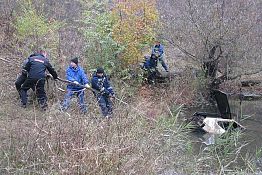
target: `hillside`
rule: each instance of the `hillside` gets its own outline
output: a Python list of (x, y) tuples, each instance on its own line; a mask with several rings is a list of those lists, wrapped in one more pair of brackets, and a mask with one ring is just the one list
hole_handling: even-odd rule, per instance
[[(232, 132), (217, 138), (217, 143), (206, 147), (201, 146), (200, 138), (192, 138), (191, 125), (185, 125), (184, 121), (191, 116), (196, 109), (211, 108), (209, 95), (214, 83), (221, 90), (232, 93), (249, 92), (260, 94), (262, 90), (261, 85), (241, 88), (241, 80), (262, 80), (261, 71), (261, 4), (260, 0), (250, 1), (241, 0), (223, 1), (167, 1), (163, 0), (101, 1), (78, 0), (68, 1), (56, 0), (30, 1), (2, 0), (0, 4), (0, 70), (0, 174), (165, 174), (255, 174), (261, 172), (261, 148), (255, 148), (256, 155), (245, 149), (247, 143), (242, 141), (246, 133)], [(72, 104), (67, 112), (61, 111), (60, 105), (64, 98), (67, 83), (48, 79), (45, 86), (48, 98), (48, 107), (45, 112), (40, 109), (34, 92), (30, 89), (28, 95), (29, 100), (27, 108), (22, 108), (14, 83), (21, 72), (21, 64), (30, 54), (39, 49), (47, 50), (50, 61), (61, 78), (65, 78), (65, 71), (71, 59), (77, 56), (89, 79), (91, 74), (98, 67), (105, 68), (116, 94), (113, 104), (113, 116), (109, 119), (104, 118), (94, 94), (90, 90), (85, 90), (85, 99), (88, 109), (86, 114), (81, 113), (76, 98), (72, 98)], [(157, 39), (164, 45), (164, 57), (172, 77), (161, 83), (148, 84), (139, 65), (143, 60), (143, 55), (149, 55)], [(165, 71), (159, 67), (160, 72)], [(241, 119), (246, 119), (244, 115)]]

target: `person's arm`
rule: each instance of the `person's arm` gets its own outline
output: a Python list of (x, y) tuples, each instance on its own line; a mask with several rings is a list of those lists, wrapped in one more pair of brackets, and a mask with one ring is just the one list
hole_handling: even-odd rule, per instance
[(107, 77), (106, 78), (104, 84), (104, 86), (108, 92), (112, 95), (114, 95), (114, 92), (112, 86), (111, 86), (109, 81)]
[(162, 44), (160, 44), (159, 50), (160, 56), (162, 56), (164, 52), (164, 48)]
[(27, 71), (28, 72), (29, 72), (31, 65), (30, 59), (28, 57), (28, 60), (25, 64), (23, 69)]
[(155, 46), (153, 46), (152, 49), (151, 55), (154, 54), (155, 54)]
[(49, 62), (47, 61), (46, 63), (46, 67), (49, 72), (53, 77), (55, 79), (59, 78), (58, 77), (57, 73)]
[(88, 78), (83, 69), (81, 69), (81, 74), (83, 75), (81, 75), (83, 82), (84, 85), (88, 84), (89, 82)]
[(23, 61), (22, 68), (23, 69), (25, 69), (26, 64), (29, 62), (29, 58), (27, 58), (27, 59)]
[(92, 88), (96, 89), (96, 90), (100, 91), (101, 89), (98, 84), (98, 78), (97, 77), (93, 77), (91, 81)]

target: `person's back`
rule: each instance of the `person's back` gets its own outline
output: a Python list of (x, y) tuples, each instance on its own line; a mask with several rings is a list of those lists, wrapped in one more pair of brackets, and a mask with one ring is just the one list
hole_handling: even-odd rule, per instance
[(145, 61), (142, 67), (143, 69), (147, 70), (156, 69), (157, 67), (157, 63), (158, 61), (155, 55), (153, 54), (149, 57), (145, 57)]
[(36, 91), (37, 98), (41, 108), (45, 110), (47, 106), (47, 102), (46, 104), (47, 99), (44, 87), (45, 83), (45, 72), (47, 68), (49, 72), (50, 72), (54, 79), (57, 79), (58, 77), (56, 72), (51, 65), (46, 57), (47, 56), (47, 52), (40, 50), (39, 52), (28, 59), (28, 61), (25, 66), (25, 70), (28, 72), (28, 76), (21, 88), (20, 92), (21, 98), (22, 107), (26, 107), (27, 103), (27, 91), (31, 88)]
[(158, 60), (156, 56), (157, 55), (152, 54), (149, 60), (149, 64), (151, 69), (153, 68), (154, 69), (158, 68), (157, 67)]
[(38, 53), (34, 55), (30, 57), (29, 56), (28, 62), (25, 66), (25, 70), (29, 71), (28, 72), (28, 78), (34, 79), (38, 79), (45, 78), (45, 72), (47, 68), (48, 70), (55, 79), (57, 76), (56, 72), (54, 70), (49, 62), (49, 61), (42, 53)]

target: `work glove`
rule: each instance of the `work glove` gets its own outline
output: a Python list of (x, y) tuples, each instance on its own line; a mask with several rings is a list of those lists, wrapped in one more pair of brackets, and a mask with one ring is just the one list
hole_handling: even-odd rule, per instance
[(105, 88), (103, 86), (100, 90), (100, 92), (104, 92), (105, 90)]
[(46, 74), (46, 78), (49, 78), (54, 79), (52, 75), (48, 73)]
[(91, 89), (91, 86), (88, 84), (83, 85), (85, 86), (85, 88)]
[(115, 94), (112, 94), (112, 92), (109, 96), (109, 97), (112, 102), (115, 98)]
[(79, 85), (79, 82), (75, 81), (72, 83)]
[(157, 58), (160, 57), (160, 53), (157, 51), (156, 50), (155, 55)]
[(28, 70), (22, 69), (22, 74), (27, 75), (28, 72), (26, 71)]

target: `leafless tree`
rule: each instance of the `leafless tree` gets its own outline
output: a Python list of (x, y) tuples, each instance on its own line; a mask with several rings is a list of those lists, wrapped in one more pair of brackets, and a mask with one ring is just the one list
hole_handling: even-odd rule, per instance
[(223, 75), (223, 77), (228, 78), (238, 77), (244, 74), (249, 74), (256, 73), (261, 71), (261, 20), (262, 2), (258, 0), (198, 0), (194, 1), (190, 0), (167, 0), (169, 1), (159, 0), (159, 7), (161, 16), (161, 20), (163, 24), (163, 37), (167, 40), (174, 46), (178, 48), (192, 61), (202, 68), (207, 68), (207, 74), (213, 77), (216, 73), (219, 69)]

